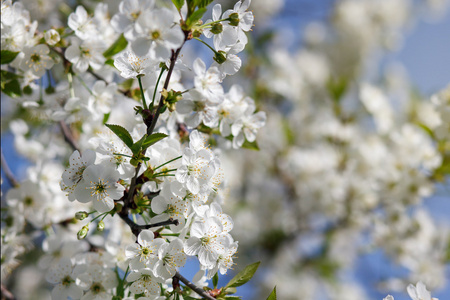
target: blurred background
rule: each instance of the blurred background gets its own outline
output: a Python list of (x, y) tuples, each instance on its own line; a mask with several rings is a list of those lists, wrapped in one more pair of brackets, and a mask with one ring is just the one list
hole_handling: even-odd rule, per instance
[[(258, 143), (260, 150), (223, 151), (223, 163), (228, 181), (224, 210), (236, 221), (232, 234), (240, 243), (234, 272), (253, 262), (261, 261), (260, 268), (252, 281), (237, 290), (244, 299), (265, 299), (276, 285), (279, 299), (382, 299), (389, 293), (397, 300), (411, 299), (406, 295), (406, 285), (422, 280), (435, 296), (441, 300), (450, 299), (450, 184), (448, 176), (440, 171), (448, 154), (437, 149), (438, 141), (427, 135), (427, 129), (432, 131), (436, 108), (430, 99), (450, 84), (450, 16), (447, 0), (253, 0), (250, 7), (255, 16), (255, 23), (246, 52), (241, 55), (243, 66), (239, 74), (225, 83), (229, 87), (238, 82), (244, 86), (244, 90), (268, 116), (267, 125), (259, 132)], [(2, 123), (2, 152), (17, 178), (24, 178), (27, 161), (16, 152), (13, 146), (14, 137)], [(46, 15), (49, 6), (28, 0), (22, 1), (42, 27), (55, 20)], [(193, 51), (204, 51), (205, 61), (212, 62), (211, 53), (201, 45), (191, 43), (182, 51), (187, 59)], [(192, 278), (198, 267), (192, 259), (183, 270), (186, 277)], [(28, 279), (27, 265), (15, 270), (16, 281)], [(214, 1), (223, 5), (223, 10), (234, 5), (234, 1)], [(227, 276), (220, 277), (219, 284), (227, 282), (234, 275), (231, 271)], [(106, 1), (114, 12), (119, 1)], [(2, 112), (8, 112), (8, 104), (2, 100)], [(10, 188), (4, 179), (2, 186), (3, 193)], [(93, 5), (97, 1), (81, 1)]]

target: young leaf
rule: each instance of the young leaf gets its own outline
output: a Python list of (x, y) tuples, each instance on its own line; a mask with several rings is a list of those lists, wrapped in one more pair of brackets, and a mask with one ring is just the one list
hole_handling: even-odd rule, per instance
[(1, 81), (3, 82), (12, 80), (24, 77), (22, 76), (5, 70), (1, 70)]
[(20, 84), (17, 79), (16, 79), (6, 83), (2, 82), (1, 91), (7, 95), (13, 98), (16, 97), (20, 97), (22, 94), (22, 90), (20, 86)]
[(252, 142), (250, 142), (246, 140), (245, 140), (242, 146), (242, 148), (244, 148), (252, 150), (258, 151), (260, 150), (258, 145), (256, 141)]
[(147, 137), (146, 133), (142, 138), (131, 146), (130, 149), (135, 155), (139, 153), (141, 151), (143, 143)]
[(6, 64), (12, 62), (16, 57), (19, 53), (20, 52), (15, 52), (7, 50), (1, 50), (1, 64)]
[(212, 280), (214, 288), (215, 290), (217, 287), (219, 278), (218, 276), (218, 272), (215, 272), (217, 273), (213, 276)]
[(125, 144), (127, 146), (131, 149), (131, 148), (133, 145), (133, 140), (129, 132), (123, 127), (119, 125), (107, 124), (104, 125), (106, 126), (116, 134)]
[(172, 0), (173, 4), (174, 4), (178, 11), (180, 11), (185, 2), (184, 0)]
[(106, 124), (110, 116), (110, 113), (107, 113), (106, 115), (105, 113), (103, 119), (102, 124)]
[(225, 288), (230, 287), (237, 287), (242, 285), (249, 281), (252, 278), (256, 271), (259, 266), (260, 262), (256, 262), (256, 263), (249, 265), (246, 267), (233, 278), (228, 283), (225, 287)]
[(267, 299), (268, 300), (274, 300), (278, 299), (276, 297), (276, 285), (273, 290)]
[(117, 40), (103, 53), (104, 58), (108, 58), (120, 52), (125, 49), (128, 43), (123, 34), (121, 34)]
[(186, 24), (189, 28), (199, 20), (201, 19), (204, 14), (207, 10), (206, 8), (200, 8), (194, 12), (187, 18), (186, 23)]
[(154, 133), (146, 138), (142, 145), (142, 148), (145, 149), (168, 136), (167, 134), (161, 133)]
[(231, 295), (236, 293), (237, 291), (238, 290), (234, 287), (226, 287), (228, 288), (224, 288), (223, 293), (223, 294), (227, 295)]
[(111, 57), (109, 60), (108, 58), (105, 62), (105, 65), (108, 65), (115, 68), (114, 63), (114, 61)]
[(215, 0), (200, 0), (198, 3), (198, 7), (201, 8), (203, 8), (207, 6)]

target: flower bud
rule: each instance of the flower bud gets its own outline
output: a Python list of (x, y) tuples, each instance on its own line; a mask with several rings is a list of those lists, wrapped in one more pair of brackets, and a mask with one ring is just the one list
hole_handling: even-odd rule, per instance
[(225, 62), (226, 60), (226, 52), (222, 51), (217, 51), (213, 59), (219, 64), (221, 64)]
[(223, 25), (221, 23), (217, 23), (213, 25), (212, 24), (211, 33), (215, 34), (219, 34), (223, 32)]
[(78, 240), (84, 239), (86, 236), (89, 230), (89, 229), (88, 225), (84, 225), (86, 226), (83, 226), (81, 230), (77, 233), (77, 236)]
[(232, 26), (238, 26), (239, 24), (239, 14), (237, 13), (232, 13), (231, 15), (230, 13), (229, 20), (229, 24)]
[(23, 88), (23, 93), (27, 95), (31, 95), (33, 92), (32, 88), (28, 85)]
[(117, 213), (118, 213), (122, 210), (123, 206), (121, 203), (115, 203), (115, 207), (114, 208)]
[(105, 227), (105, 223), (103, 221), (99, 221), (97, 225), (97, 230), (101, 232), (102, 231), (103, 231)]
[(75, 218), (79, 220), (83, 220), (88, 217), (89, 214), (87, 212), (83, 211), (80, 211), (75, 213)]
[(44, 35), (45, 40), (48, 45), (53, 46), (57, 44), (60, 40), (61, 39), (59, 34), (55, 29), (51, 29), (47, 31), (46, 31)]

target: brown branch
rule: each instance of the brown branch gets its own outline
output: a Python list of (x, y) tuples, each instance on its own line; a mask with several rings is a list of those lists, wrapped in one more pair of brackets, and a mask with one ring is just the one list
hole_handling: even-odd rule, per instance
[[(185, 37), (185, 38), (182, 45), (175, 51), (172, 50), (172, 55), (170, 60), (170, 64), (163, 88), (167, 90), (171, 76), (172, 73), (177, 59), (180, 52), (189, 35), (189, 31), (184, 31)], [(162, 108), (164, 104), (164, 97), (165, 96), (161, 95), (159, 103), (151, 124), (147, 129), (147, 135), (151, 135), (152, 134), (155, 127)]]
[(178, 279), (195, 292), (199, 295), (205, 299), (213, 300), (217, 299), (215, 298), (207, 293), (207, 292), (198, 287), (191, 282), (180, 274), (181, 273), (177, 272), (176, 273), (174, 277)]
[(178, 225), (179, 221), (170, 217), (168, 220), (156, 223), (141, 225), (139, 225), (134, 222), (128, 218), (128, 215), (121, 212), (122, 213), (119, 213), (120, 218), (126, 222), (135, 236), (138, 236), (141, 231), (143, 230), (161, 226), (172, 225)]
[(1, 149), (1, 168), (3, 169), (5, 176), (11, 185), (11, 186), (16, 187), (20, 186), (19, 185), (19, 183), (16, 179), (9, 167), (4, 157), (3, 153), (3, 149)]
[(2, 299), (9, 300), (16, 300), (15, 296), (2, 284), (1, 285), (1, 292), (2, 298), (0, 299), (4, 300)]
[(74, 138), (70, 129), (64, 121), (60, 121), (59, 124), (64, 137), (64, 139), (72, 148), (75, 152), (75, 150), (81, 153), (81, 152), (78, 147), (77, 143)]

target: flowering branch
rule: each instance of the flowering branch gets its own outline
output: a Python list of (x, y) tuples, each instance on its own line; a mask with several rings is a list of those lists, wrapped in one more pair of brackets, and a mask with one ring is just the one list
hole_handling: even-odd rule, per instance
[(179, 272), (176, 272), (175, 276), (174, 277), (178, 279), (195, 292), (201, 296), (206, 299), (214, 300), (217, 298), (215, 298), (210, 295), (205, 291), (195, 285), (186, 278), (182, 276)]

